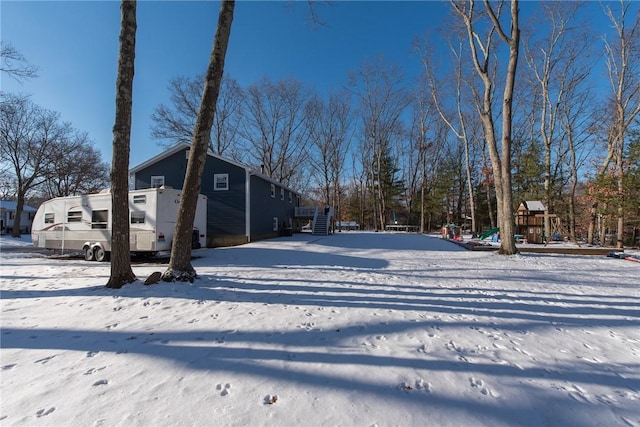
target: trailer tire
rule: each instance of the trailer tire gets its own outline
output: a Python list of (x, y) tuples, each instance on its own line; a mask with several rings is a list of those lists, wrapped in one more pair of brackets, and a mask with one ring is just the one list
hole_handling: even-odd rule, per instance
[(101, 262), (105, 262), (109, 260), (109, 252), (105, 251), (103, 247), (101, 246), (96, 246), (94, 249), (94, 257), (96, 261)]
[(88, 246), (83, 249), (84, 251), (84, 257), (86, 261), (93, 261), (95, 260), (95, 256), (94, 249), (91, 247)]

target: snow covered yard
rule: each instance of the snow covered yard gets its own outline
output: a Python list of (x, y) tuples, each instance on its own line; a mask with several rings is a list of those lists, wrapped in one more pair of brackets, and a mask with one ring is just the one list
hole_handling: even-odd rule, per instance
[[(489, 252), (470, 252), (442, 239), (416, 234), (345, 232), (326, 237), (303, 234), (231, 248), (198, 250), (194, 264), (201, 278), (192, 284), (129, 285), (118, 291), (104, 289), (110, 266), (78, 259), (54, 259), (19, 248), (9, 237), (0, 238), (1, 354), (0, 423), (4, 426), (303, 426), (640, 426), (640, 264), (598, 256), (572, 256), (532, 254), (505, 257)], [(155, 264), (135, 264), (134, 271), (141, 280), (165, 267)]]

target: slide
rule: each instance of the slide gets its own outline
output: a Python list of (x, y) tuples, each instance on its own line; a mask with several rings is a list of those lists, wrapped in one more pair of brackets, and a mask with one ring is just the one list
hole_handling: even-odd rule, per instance
[(498, 228), (493, 228), (480, 235), (480, 240), (483, 240), (492, 235), (495, 233), (497, 233), (501, 230)]

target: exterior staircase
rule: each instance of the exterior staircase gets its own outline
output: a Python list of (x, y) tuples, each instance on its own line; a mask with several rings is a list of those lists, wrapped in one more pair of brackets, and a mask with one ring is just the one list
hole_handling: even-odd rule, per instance
[(318, 214), (313, 223), (313, 227), (312, 232), (313, 235), (327, 236), (329, 233), (329, 215), (322, 215)]
[(312, 224), (311, 229), (312, 235), (326, 236), (329, 235), (330, 226), (331, 224), (334, 211), (332, 207), (327, 206), (325, 207), (296, 207), (294, 214), (296, 218), (312, 218)]

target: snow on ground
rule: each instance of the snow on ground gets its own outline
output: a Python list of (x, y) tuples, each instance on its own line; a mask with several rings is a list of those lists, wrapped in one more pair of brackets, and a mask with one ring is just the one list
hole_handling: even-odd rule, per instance
[[(192, 284), (164, 283), (145, 287), (139, 281), (120, 290), (105, 289), (110, 265), (73, 258), (54, 258), (17, 246), (10, 237), (0, 238), (1, 354), (1, 426), (393, 426), (640, 426), (640, 264), (601, 256), (573, 256), (529, 253), (507, 257), (490, 252), (471, 252), (438, 238), (415, 234), (345, 232), (326, 237), (303, 234), (228, 248), (197, 250), (194, 265), (201, 277)], [(134, 264), (134, 271), (141, 280), (165, 267), (157, 264)]]

